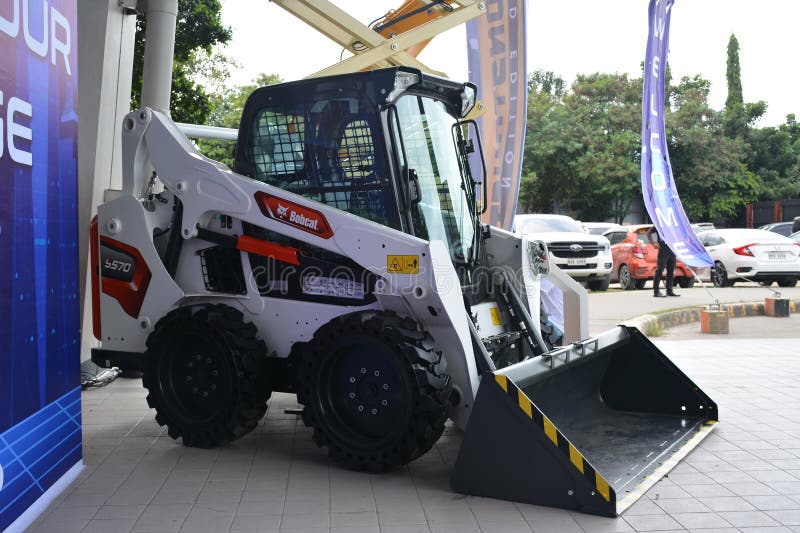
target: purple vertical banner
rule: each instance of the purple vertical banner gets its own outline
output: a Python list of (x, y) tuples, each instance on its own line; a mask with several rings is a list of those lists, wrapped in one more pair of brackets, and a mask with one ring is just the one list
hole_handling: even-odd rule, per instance
[(711, 267), (714, 263), (692, 229), (681, 203), (673, 178), (666, 142), (665, 125), (665, 81), (671, 9), (675, 0), (649, 0), (649, 31), (644, 71), (644, 84), (642, 108), (642, 145), (641, 178), (645, 206), (660, 235), (680, 260), (688, 265), (696, 267)]
[(486, 16), (482, 16), (467, 23), (469, 80), (478, 87), (477, 98), (485, 104), (486, 112), (476, 120), (480, 130), (487, 170), (483, 186), (488, 207), (483, 222), (509, 230), (512, 226), (517, 204), (522, 167), (527, 109), (527, 86), (525, 30), (525, 0), (486, 0)]
[(53, 494), (50, 488), (79, 466), (81, 458), (77, 197), (77, 90), (78, 86), (77, 29), (77, 0), (0, 0), (0, 530), (24, 527), (29, 507)]

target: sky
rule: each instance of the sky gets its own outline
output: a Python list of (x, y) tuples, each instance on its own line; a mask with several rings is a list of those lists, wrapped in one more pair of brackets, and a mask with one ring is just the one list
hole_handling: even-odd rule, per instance
[[(739, 41), (741, 76), (745, 102), (767, 101), (768, 111), (756, 126), (774, 126), (784, 123), (787, 113), (800, 114), (800, 70), (794, 57), (797, 47), (796, 34), (800, 13), (800, 0), (675, 0), (671, 20), (669, 61), (674, 79), (699, 74), (711, 82), (710, 104), (713, 109), (722, 109), (727, 95), (726, 54), (729, 37), (733, 32)], [(528, 73), (538, 69), (550, 70), (570, 82), (579, 74), (616, 72), (639, 78), (646, 48), (648, 0), (526, 0), (527, 60)], [(222, 20), (233, 29), (233, 40), (225, 51), (242, 66), (232, 72), (232, 84), (247, 84), (260, 72), (277, 74), (287, 81), (302, 78), (339, 61), (342, 53), (339, 46), (274, 3), (264, 0), (222, 0)], [(418, 58), (431, 68), (445, 72), (451, 79), (468, 79), (465, 30), (463, 25), (436, 37)], [(331, 0), (365, 25), (400, 5), (403, 0)]]

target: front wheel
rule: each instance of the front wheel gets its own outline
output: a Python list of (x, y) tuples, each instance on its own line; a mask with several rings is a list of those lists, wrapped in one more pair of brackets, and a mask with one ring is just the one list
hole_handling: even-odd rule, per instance
[(624, 264), (620, 266), (619, 271), (618, 277), (620, 286), (623, 290), (631, 290), (635, 288), (635, 280), (633, 280), (632, 275), (628, 266)]
[(383, 312), (365, 312), (338, 317), (319, 329), (310, 342), (298, 346), (294, 356), (297, 363), (298, 401), (304, 405), (303, 422), (314, 430), (314, 440), (318, 446), (325, 446), (333, 459), (348, 468), (376, 472), (391, 470), (406, 464), (427, 452), (444, 432), (447, 403), (451, 395), (450, 377), (445, 374), (446, 362), (430, 336), (418, 328), (414, 320)]
[(607, 291), (609, 287), (610, 281), (610, 277), (604, 277), (606, 278), (595, 279), (587, 281), (587, 286), (590, 290), (595, 291)]
[(181, 438), (184, 445), (205, 448), (215, 447), (239, 438), (254, 429), (265, 413), (270, 392), (263, 384), (264, 363), (267, 353), (265, 342), (257, 339), (256, 327), (251, 323), (244, 322), (242, 313), (230, 307), (221, 304), (198, 308), (182, 308), (172, 311), (159, 321), (148, 338), (143, 370), (142, 383), (148, 391), (147, 404), (156, 411), (156, 422), (168, 428), (168, 434), (174, 439)]

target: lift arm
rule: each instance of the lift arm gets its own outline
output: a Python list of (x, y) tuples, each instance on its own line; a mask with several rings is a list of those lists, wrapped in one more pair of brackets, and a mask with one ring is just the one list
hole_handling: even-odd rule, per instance
[(409, 26), (419, 22), (424, 22), (398, 34), (390, 31), (388, 38), (365, 25), (327, 0), (271, 0), (276, 4), (288, 11), (354, 54), (354, 56), (308, 76), (309, 78), (353, 72), (374, 68), (381, 68), (393, 66), (410, 66), (438, 76), (446, 76), (441, 72), (433, 70), (419, 61), (406, 50), (420, 44), (445, 31), (485, 13), (486, 7), (484, 2), (475, 0), (462, 0), (457, 4), (448, 2), (449, 8), (437, 13), (430, 21), (428, 17), (409, 18)]

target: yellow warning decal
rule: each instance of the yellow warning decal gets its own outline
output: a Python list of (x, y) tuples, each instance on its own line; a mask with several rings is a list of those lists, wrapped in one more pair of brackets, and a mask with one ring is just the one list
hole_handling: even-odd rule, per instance
[(574, 466), (582, 473), (584, 473), (584, 463), (582, 455), (578, 451), (570, 442), (569, 444), (569, 453), (570, 459)]
[(596, 486), (598, 491), (603, 497), (606, 501), (610, 501), (610, 495), (609, 486), (606, 481), (599, 473), (595, 472), (596, 480)]
[(499, 310), (497, 307), (491, 307), (489, 309), (493, 325), (497, 326), (501, 326), (502, 322)]
[(555, 427), (549, 419), (545, 416), (543, 416), (543, 427), (545, 433), (556, 446), (558, 446), (558, 440), (557, 431)]
[(504, 391), (508, 392), (507, 381), (507, 377), (504, 375), (499, 374), (495, 374), (495, 378), (497, 382), (501, 387)]
[(389, 273), (412, 274), (419, 274), (419, 256), (415, 255), (387, 255), (387, 270)]
[(528, 418), (532, 418), (532, 406), (531, 402), (525, 394), (518, 394), (518, 401), (521, 408), (526, 414)]

